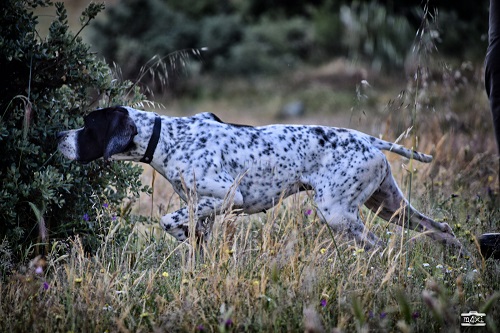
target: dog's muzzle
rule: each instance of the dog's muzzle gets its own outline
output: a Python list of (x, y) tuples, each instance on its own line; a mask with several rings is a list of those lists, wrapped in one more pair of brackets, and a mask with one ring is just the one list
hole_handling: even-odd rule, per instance
[(76, 135), (75, 131), (64, 131), (56, 134), (56, 138), (58, 142), (58, 150), (67, 158), (71, 160), (76, 160), (77, 158), (76, 139)]

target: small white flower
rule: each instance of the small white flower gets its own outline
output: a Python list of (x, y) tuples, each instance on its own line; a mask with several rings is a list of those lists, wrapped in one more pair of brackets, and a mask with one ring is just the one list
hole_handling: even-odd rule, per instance
[(475, 269), (471, 272), (477, 273), (478, 272), (477, 269)]
[(443, 267), (443, 265), (439, 264), (435, 267), (438, 269), (442, 269)]
[(423, 267), (428, 267), (431, 266), (427, 263), (423, 263)]

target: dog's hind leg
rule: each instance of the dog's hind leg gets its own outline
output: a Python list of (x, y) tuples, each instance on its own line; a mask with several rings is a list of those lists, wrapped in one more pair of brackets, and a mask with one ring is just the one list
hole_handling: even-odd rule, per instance
[[(381, 245), (380, 240), (369, 230), (365, 226), (359, 215), (359, 209), (378, 187), (383, 180), (387, 166), (385, 156), (381, 151), (368, 147), (360, 146), (365, 148), (364, 153), (360, 154), (358, 150), (347, 149), (340, 160), (336, 155), (328, 156), (323, 156), (322, 163), (323, 168), (317, 169), (317, 174), (304, 178), (304, 183), (309, 184), (315, 191), (314, 200), (317, 206), (319, 216), (335, 231), (344, 234), (366, 249)], [(330, 175), (325, 178), (325, 174)]]
[(314, 200), (315, 200), (320, 218), (329, 225), (333, 231), (343, 234), (356, 241), (357, 244), (362, 246), (367, 250), (382, 244), (375, 234), (366, 228), (359, 215), (359, 209), (377, 188), (382, 179), (379, 172), (373, 172), (377, 167), (377, 160), (373, 159), (372, 163), (365, 165), (357, 170), (355, 176), (344, 176), (342, 172), (332, 177), (332, 182), (314, 186), (315, 194)]
[(328, 210), (318, 205), (320, 219), (324, 220), (334, 232), (342, 235), (346, 235), (349, 238), (355, 240), (357, 245), (361, 246), (368, 250), (381, 244), (380, 240), (369, 230), (365, 226), (357, 213), (346, 214), (345, 212), (341, 212), (341, 210), (331, 206), (328, 207)]
[[(368, 208), (375, 212), (380, 211), (378, 216), (386, 220), (416, 231), (423, 232), (432, 239), (458, 250), (465, 254), (465, 249), (455, 236), (450, 226), (445, 223), (439, 223), (424, 215), (411, 206), (405, 198), (396, 183), (391, 173), (390, 168), (388, 168), (385, 177), (380, 186), (368, 199), (365, 204)], [(409, 225), (407, 225), (408, 221), (408, 213), (409, 215)]]

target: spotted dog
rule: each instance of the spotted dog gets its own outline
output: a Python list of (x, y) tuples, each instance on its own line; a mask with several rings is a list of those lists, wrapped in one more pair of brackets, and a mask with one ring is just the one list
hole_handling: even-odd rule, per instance
[[(432, 157), (354, 130), (321, 126), (275, 125), (256, 127), (225, 123), (212, 113), (204, 113), (189, 117), (168, 117), (123, 106), (97, 110), (84, 117), (84, 128), (58, 133), (59, 149), (66, 158), (86, 163), (100, 158), (147, 162), (169, 181), (178, 195), (184, 200), (195, 198), (194, 211), (199, 222), (197, 228), (207, 221), (212, 221), (215, 215), (232, 208), (248, 214), (262, 212), (274, 206), (281, 198), (303, 190), (313, 190), (318, 216), (334, 230), (347, 235), (367, 248), (380, 243), (377, 237), (365, 228), (359, 216), (359, 209), (363, 204), (384, 219), (405, 227), (409, 213), (409, 228), (426, 234), (433, 239), (460, 251), (462, 246), (446, 223), (438, 223), (420, 213), (407, 202), (392, 176), (390, 167), (382, 149), (423, 162), (430, 162)], [(181, 242), (188, 237), (189, 207), (184, 207), (161, 218), (161, 227)]]

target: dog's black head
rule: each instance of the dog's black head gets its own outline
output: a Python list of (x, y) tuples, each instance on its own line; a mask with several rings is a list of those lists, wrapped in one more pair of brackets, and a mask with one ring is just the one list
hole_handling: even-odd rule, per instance
[(87, 163), (102, 157), (107, 161), (112, 155), (125, 152), (133, 148), (134, 144), (133, 139), (137, 132), (136, 126), (132, 119), (130, 118), (126, 109), (119, 107), (111, 107), (98, 110), (91, 113), (84, 118), (84, 128), (58, 133), (59, 145), (59, 149), (67, 158), (84, 163)]

